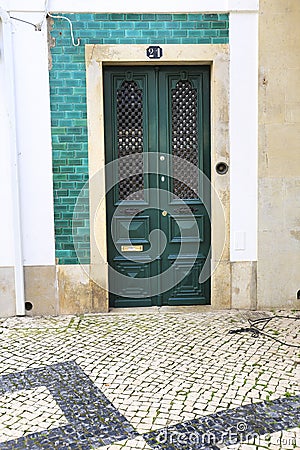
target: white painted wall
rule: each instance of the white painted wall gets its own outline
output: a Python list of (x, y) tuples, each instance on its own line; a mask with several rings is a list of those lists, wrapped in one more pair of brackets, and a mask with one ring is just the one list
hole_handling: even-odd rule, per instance
[(230, 13), (230, 20), (230, 181), (230, 211), (231, 261), (257, 261), (257, 218), (258, 140), (258, 21), (258, 13)]
[(2, 23), (0, 19), (0, 206), (1, 210), (0, 241), (0, 266), (14, 266), (13, 231), (13, 218), (12, 204), (11, 179), (10, 156), (9, 129), (9, 125), (7, 111), (7, 104), (5, 84), (4, 53), (3, 44)]
[[(23, 250), (23, 265), (49, 265), (55, 263), (55, 252), (53, 210), (51, 138), (50, 125), (49, 79), (47, 64), (48, 60), (46, 26), (41, 32), (35, 31), (34, 27), (14, 20), (13, 25), (13, 47), (15, 71), (16, 118), (17, 128), (17, 142), (19, 157), (20, 192), (21, 198), (21, 219)], [(1, 217), (7, 217), (1, 221), (0, 252), (0, 262), (2, 266), (13, 265), (14, 260), (12, 250), (12, 201), (10, 195), (10, 162), (9, 157), (7, 113), (4, 108), (6, 102), (0, 101), (1, 120), (0, 125), (1, 146), (0, 155), (0, 197), (3, 208)], [(16, 13), (14, 16), (36, 23), (43, 17), (41, 13), (20, 14)], [(5, 93), (5, 87), (2, 86), (0, 97)], [(4, 55), (0, 64), (5, 66)]]
[[(50, 265), (55, 263), (53, 199), (51, 140), (48, 60), (47, 35), (45, 25), (42, 31), (35, 31), (34, 27), (21, 22), (14, 21), (15, 31), (13, 38), (15, 61), (16, 84), (15, 88), (17, 101), (16, 116), (17, 123), (18, 145), (20, 155), (21, 215), (23, 234), (23, 247), (24, 265)], [(41, 21), (41, 13), (35, 14), (18, 14), (17, 17), (35, 23)]]
[[(189, 0), (181, 1), (176, 3), (172, 0), (153, 0), (150, 2), (142, 2), (139, 0), (115, 0), (111, 2), (95, 0), (48, 0), (49, 11), (82, 12), (101, 12), (105, 13), (110, 12), (158, 12), (217, 12), (240, 11), (254, 11), (258, 10), (259, 0)], [(42, 11), (44, 8), (45, 0), (8, 0), (10, 11)]]

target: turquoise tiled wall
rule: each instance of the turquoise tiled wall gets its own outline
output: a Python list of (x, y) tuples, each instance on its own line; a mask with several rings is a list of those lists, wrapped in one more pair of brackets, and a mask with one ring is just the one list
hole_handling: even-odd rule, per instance
[[(84, 48), (84, 44), (228, 44), (229, 23), (228, 14), (68, 14), (67, 16), (73, 23), (75, 39), (80, 36), (81, 42), (79, 47), (72, 46), (69, 24), (64, 20), (55, 18), (51, 34), (55, 39), (55, 47), (51, 48), (52, 60), (52, 68), (50, 72), (50, 89), (52, 124), (53, 171), (55, 224), (56, 242), (56, 255), (59, 264), (73, 264), (89, 262), (89, 229), (88, 206), (88, 190), (86, 184), (88, 180), (88, 157), (86, 111), (86, 90)], [(73, 212), (79, 195), (81, 199), (75, 221), (73, 221)], [(85, 186), (84, 195), (80, 194)], [(74, 239), (76, 243), (76, 252), (74, 246)]]

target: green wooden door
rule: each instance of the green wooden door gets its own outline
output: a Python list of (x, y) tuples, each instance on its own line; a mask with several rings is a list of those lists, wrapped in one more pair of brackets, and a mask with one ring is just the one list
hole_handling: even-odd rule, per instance
[(206, 260), (206, 272), (209, 265), (210, 237), (210, 186), (208, 181), (210, 177), (210, 91), (209, 66), (151, 66), (147, 67), (124, 66), (104, 68), (104, 96), (107, 202), (107, 233), (109, 272), (110, 305), (116, 307), (166, 305), (193, 305), (210, 303), (210, 277), (199, 283), (199, 276)]

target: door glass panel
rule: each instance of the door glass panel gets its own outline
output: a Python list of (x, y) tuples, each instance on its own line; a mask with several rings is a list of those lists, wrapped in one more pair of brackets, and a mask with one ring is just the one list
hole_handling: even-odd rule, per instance
[[(135, 81), (129, 81), (125, 80), (117, 91), (117, 123), (118, 145), (118, 159), (128, 155), (136, 154), (133, 168), (132, 161), (120, 160), (119, 165), (119, 200), (126, 200), (130, 194), (130, 200), (143, 200), (144, 195), (143, 155), (143, 93)], [(137, 174), (132, 175), (133, 171)]]
[[(172, 154), (190, 162), (198, 168), (198, 116), (197, 91), (188, 80), (180, 80), (171, 91), (172, 102), (171, 103), (172, 127)], [(174, 161), (173, 168), (173, 193), (181, 199), (198, 199), (198, 171), (187, 171), (186, 164)], [(188, 184), (178, 180), (177, 178), (182, 180), (186, 179)]]

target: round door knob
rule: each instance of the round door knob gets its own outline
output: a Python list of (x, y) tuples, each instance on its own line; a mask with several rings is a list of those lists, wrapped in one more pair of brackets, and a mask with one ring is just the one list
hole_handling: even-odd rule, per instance
[(162, 213), (162, 216), (165, 216), (163, 217), (167, 216), (168, 212), (167, 214), (167, 211), (164, 210)]

